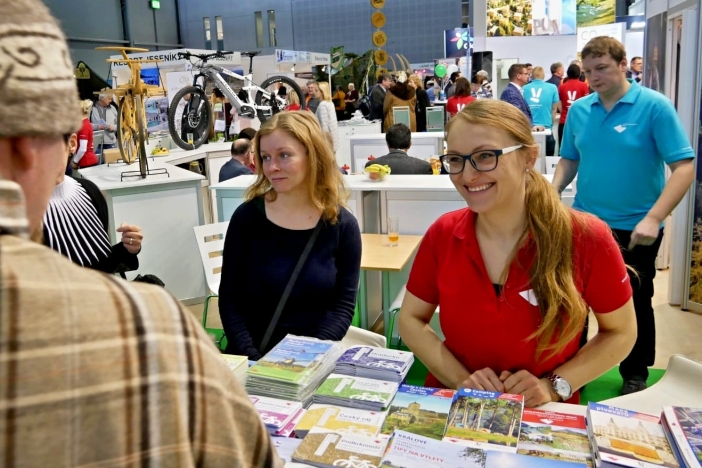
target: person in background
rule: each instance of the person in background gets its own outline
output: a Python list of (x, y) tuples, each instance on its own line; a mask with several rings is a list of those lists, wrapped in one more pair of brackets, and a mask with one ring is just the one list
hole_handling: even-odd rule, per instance
[[(332, 152), (314, 116), (305, 112), (285, 112), (276, 114), (261, 126), (254, 143), (257, 163), (257, 179), (245, 194), (245, 201), (233, 214), (225, 239), (219, 299), (219, 310), (228, 343), (226, 352), (246, 356), (253, 360), (258, 360), (288, 334), (338, 341), (347, 333), (353, 317), (360, 271), (361, 237), (356, 219), (343, 205), (347, 194), (342, 176)], [(299, 257), (316, 229), (318, 235), (267, 344), (262, 341)]]
[[(582, 82), (588, 83), (585, 74), (582, 70), (582, 63), (580, 60), (576, 59), (571, 62), (571, 65), (577, 65), (581, 71), (581, 75), (578, 79)], [(564, 82), (573, 78), (567, 77), (564, 80)]]
[(391, 174), (400, 175), (429, 175), (433, 174), (431, 164), (428, 162), (408, 155), (407, 153), (411, 146), (411, 131), (404, 123), (399, 123), (391, 126), (386, 133), (386, 142), (389, 153), (366, 163), (365, 167), (375, 164), (388, 165), (391, 170)]
[(475, 74), (480, 78), (481, 82), (481, 86), (484, 97), (489, 98), (493, 98), (493, 93), (490, 81), (489, 80), (489, 76), (488, 72), (484, 70), (480, 70)]
[(297, 94), (297, 93), (292, 92), (294, 93), (289, 93), (287, 96), (288, 106), (286, 110), (289, 111), (297, 111), (301, 110), (301, 108), (299, 98)]
[[(58, 178), (43, 219), (43, 239), (45, 245), (66, 257), (78, 265), (111, 274), (137, 270), (139, 266), (138, 256), (143, 242), (143, 234), (140, 227), (123, 223), (115, 230), (122, 235), (119, 243), (111, 245), (109, 234), (109, 218), (107, 204), (102, 193), (93, 182), (83, 178), (75, 179), (61, 174)], [(79, 140), (78, 134), (73, 134), (68, 137), (67, 150), (68, 154), (75, 153)]]
[[(683, 198), (695, 178), (694, 151), (674, 106), (668, 98), (625, 77), (627, 64), (625, 47), (614, 38), (602, 36), (591, 39), (582, 50), (583, 68), (594, 93), (573, 103), (568, 112), (561, 148), (561, 158), (554, 174), (553, 185), (559, 193), (578, 176), (574, 208), (590, 213), (601, 219), (612, 229), (627, 264), (638, 273), (629, 278), (633, 289), (637, 331), (636, 344), (620, 364), (619, 371), (623, 379), (622, 395), (647, 389), (648, 367), (654, 364), (656, 347), (654, 311), (652, 305), (657, 256), (662, 239), (664, 221)], [(671, 175), (667, 178), (665, 166), (669, 167)]]
[(337, 86), (334, 94), (332, 97), (332, 101), (335, 107), (336, 116), (338, 121), (345, 120), (345, 111), (346, 103), (345, 101), (346, 95), (343, 91), (343, 89), (341, 86)]
[(563, 134), (568, 112), (571, 106), (575, 101), (589, 95), (589, 88), (587, 84), (579, 80), (581, 73), (580, 67), (576, 64), (572, 64), (568, 66), (567, 77), (559, 87), (558, 90), (561, 111), (560, 115), (558, 131), (558, 138), (559, 148), (561, 147)]
[(527, 77), (527, 82), (531, 82), (532, 81), (532, 77), (533, 65), (530, 63), (526, 63), (525, 65), (526, 71), (528, 78)]
[(483, 87), (481, 85), (482, 80), (480, 76), (474, 75), (471, 79), (470, 88), (471, 86), (471, 95), (476, 99), (481, 99), (488, 98)]
[[(559, 97), (558, 88), (554, 85), (544, 81), (545, 73), (542, 67), (538, 66), (532, 69), (532, 81), (524, 87), (524, 93), (532, 114), (534, 127), (542, 127), (551, 131), (557, 120), (557, 115), (559, 102)], [(553, 156), (555, 153), (555, 138), (552, 132), (546, 138), (546, 145), (545, 152), (546, 156)]]
[[(44, 3), (38, 0), (0, 0), (0, 28), (3, 32), (0, 70), (14, 70), (22, 75), (6, 74), (0, 99), (0, 298), (0, 363), (0, 381), (7, 390), (0, 393), (0, 414), (5, 430), (0, 442), (0, 452), (4, 466), (118, 466), (138, 464), (146, 466), (282, 467), (269, 436), (255, 408), (194, 315), (161, 287), (130, 282), (81, 267), (38, 242), (42, 234), (42, 221), (58, 176), (65, 168), (70, 135), (81, 127), (81, 113), (69, 50), (62, 31)], [(31, 119), (24, 117), (30, 100), (35, 112)], [(26, 61), (28, 46), (32, 52), (31, 68)]]
[[(254, 141), (257, 131), (250, 127), (248, 127), (241, 130), (237, 136), (237, 139), (246, 139), (252, 142)], [(255, 164), (255, 158), (252, 158), (252, 162), (248, 167), (255, 173), (256, 169)], [(296, 93), (290, 93), (291, 96)]]
[(415, 111), (417, 132), (427, 132), (427, 108), (431, 107), (428, 94), (423, 88), (421, 78), (417, 75), (413, 74), (409, 76), (408, 84), (415, 89), (417, 101)]
[(283, 83), (279, 82), (278, 84), (277, 82), (277, 92), (276, 94), (280, 97), (286, 97), (287, 95), (287, 89), (285, 85)]
[(371, 93), (370, 100), (370, 108), (369, 120), (382, 120), (384, 117), (384, 103), (386, 98), (387, 90), (392, 86), (393, 82), (391, 76), (386, 73), (379, 75), (376, 86), (374, 86), (370, 92)]
[(550, 69), (552, 76), (545, 82), (553, 84), (558, 87), (562, 83), (563, 77), (565, 70), (563, 64), (560, 62), (556, 62), (551, 65)]
[(319, 100), (316, 96), (318, 95), (318, 86), (317, 82), (313, 80), (309, 80), (307, 83), (306, 109), (316, 115), (317, 106), (319, 105)]
[(323, 131), (331, 133), (334, 143), (332, 148), (335, 153), (338, 148), (338, 125), (334, 105), (332, 102), (329, 83), (325, 82), (319, 82), (317, 88), (317, 93), (316, 98), (320, 101), (315, 114)]
[(112, 105), (112, 95), (107, 93), (99, 94), (97, 102), (92, 107), (90, 115), (90, 120), (94, 131), (102, 130), (104, 134), (103, 137), (103, 144), (98, 151), (101, 155), (105, 149), (115, 148), (117, 142), (116, 131), (116, 127), (118, 123), (118, 112), (116, 107)]
[(430, 102), (431, 103), (433, 104), (436, 99), (437, 94), (435, 93), (436, 86), (434, 81), (427, 81), (426, 87), (426, 91)]
[(355, 88), (354, 83), (348, 83), (348, 90), (345, 99), (346, 106), (345, 107), (346, 115), (346, 119), (350, 119), (353, 114), (357, 108), (360, 96), (358, 92)]
[(453, 96), (448, 99), (446, 109), (450, 116), (453, 117), (463, 109), (467, 105), (475, 101), (477, 99), (471, 95), (471, 89), (470, 84), (467, 79), (463, 77), (459, 77), (456, 81), (455, 86), (455, 92)]
[(78, 142), (78, 146), (70, 161), (71, 168), (75, 170), (79, 168), (91, 167), (98, 164), (98, 159), (93, 147), (93, 129), (89, 117), (93, 104), (90, 99), (80, 101), (81, 110), (83, 115), (83, 120), (81, 128), (77, 134)]
[(456, 71), (452, 73), (451, 73), (449, 78), (449, 82), (447, 84), (444, 89), (445, 94), (447, 99), (454, 95), (455, 91), (455, 85), (456, 81), (460, 76), (461, 78), (461, 73), (460, 71)]
[(531, 111), (523, 95), (523, 88), (527, 83), (528, 76), (526, 66), (523, 64), (512, 64), (508, 71), (508, 76), (510, 81), (503, 91), (499, 99), (513, 105), (522, 111), (526, 118), (531, 122), (533, 121)]
[(385, 131), (394, 124), (393, 107), (409, 107), (410, 128), (412, 132), (416, 132), (416, 111), (417, 99), (415, 90), (407, 81), (407, 76), (405, 72), (401, 71), (397, 77), (397, 83), (390, 88), (386, 94), (383, 106), (384, 117), (383, 124), (383, 131)]
[[(219, 174), (219, 183), (242, 175), (251, 175), (253, 172), (250, 167), (253, 163), (253, 145), (251, 141), (244, 138), (239, 138), (231, 144), (231, 152), (232, 158), (221, 167)], [(291, 95), (296, 94), (291, 92)]]
[(637, 56), (632, 58), (629, 64), (629, 68), (626, 72), (626, 78), (632, 79), (638, 83), (640, 83), (643, 77), (643, 62), (642, 57)]
[[(615, 366), (630, 350), (637, 336), (631, 292), (625, 263), (608, 226), (593, 216), (567, 208), (543, 176), (533, 169), (539, 154), (527, 118), (515, 107), (499, 100), (482, 99), (470, 104), (447, 124), (448, 153), (440, 158), (454, 186), (470, 207), (443, 215), (428, 229), (417, 252), (398, 319), (399, 332), (403, 341), (430, 372), (425, 383), (427, 387), (466, 388), (523, 395), (527, 408), (555, 401), (579, 402), (578, 389)], [(593, 311), (598, 323), (598, 334), (581, 349), (578, 342), (589, 310)], [(445, 340), (441, 340), (429, 325), (438, 307)]]

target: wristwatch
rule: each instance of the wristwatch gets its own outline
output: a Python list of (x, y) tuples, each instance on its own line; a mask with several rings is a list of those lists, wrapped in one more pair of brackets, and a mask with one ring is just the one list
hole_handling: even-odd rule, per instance
[(554, 373), (546, 373), (542, 378), (546, 379), (550, 382), (553, 389), (556, 394), (560, 397), (563, 402), (571, 398), (573, 393), (571, 385), (567, 381), (561, 377)]

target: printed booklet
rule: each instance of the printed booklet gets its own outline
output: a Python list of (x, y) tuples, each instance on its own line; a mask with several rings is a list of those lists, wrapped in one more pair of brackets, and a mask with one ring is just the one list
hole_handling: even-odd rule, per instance
[(520, 428), (524, 403), (523, 396), (495, 392), (467, 389), (460, 389), (452, 405), (445, 435), (443, 440), (447, 442), (463, 444), (474, 448), (512, 452), (516, 452), (520, 433)]
[(381, 430), (381, 435), (388, 437), (392, 435), (394, 430), (398, 430), (423, 436), (441, 441), (444, 435), (449, 414), (456, 392), (452, 390), (406, 385), (401, 385), (389, 408), (387, 416)]
[(334, 373), (397, 382), (403, 382), (414, 361), (414, 354), (408, 351), (402, 351), (370, 346), (355, 346), (346, 350), (342, 356), (337, 360)]
[(592, 466), (591, 450), (584, 416), (560, 413), (535, 409), (525, 409), (523, 412), (517, 453), (526, 455), (571, 462), (585, 463), (589, 466)]
[(348, 408), (330, 405), (312, 404), (295, 427), (295, 433), (297, 437), (304, 438), (313, 427), (316, 427), (336, 432), (342, 434), (361, 435), (371, 437), (375, 437), (383, 424), (386, 414), (385, 412), (379, 412)]
[(661, 421), (668, 437), (671, 447), (675, 450), (680, 465), (689, 468), (698, 468), (702, 467), (702, 408), (690, 408), (684, 407), (664, 406)]
[(379, 468), (484, 468), (487, 454), (485, 451), (456, 444), (445, 442), (399, 430), (395, 430), (390, 439)]
[(649, 414), (635, 412), (602, 404), (590, 402), (587, 411), (588, 433), (593, 451), (593, 456), (598, 467), (633, 467), (652, 468), (657, 467), (678, 468), (678, 464), (657, 417)]
[(344, 466), (349, 467), (363, 467), (378, 466), (387, 444), (387, 440), (371, 437), (344, 435), (317, 428), (313, 428), (303, 440), (292, 455), (293, 462), (304, 463), (323, 468)]
[(313, 398), (314, 403), (321, 404), (331, 404), (377, 411), (386, 410), (398, 390), (398, 383), (336, 374), (331, 374), (316, 391)]
[(300, 402), (289, 401), (259, 396), (250, 395), (249, 398), (260, 415), (265, 425), (270, 429), (276, 430), (281, 429), (287, 425), (301, 411), (302, 407)]

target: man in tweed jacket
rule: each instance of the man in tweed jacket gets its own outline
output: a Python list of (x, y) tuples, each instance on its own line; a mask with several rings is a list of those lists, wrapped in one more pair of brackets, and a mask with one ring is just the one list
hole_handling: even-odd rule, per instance
[(514, 64), (509, 67), (508, 74), (510, 82), (501, 94), (500, 99), (513, 105), (522, 111), (531, 124), (533, 120), (530, 108), (523, 95), (522, 89), (528, 82), (529, 77), (526, 66), (523, 64)]
[(41, 0), (0, 0), (0, 163), (0, 467), (136, 466), (191, 467), (281, 467), (260, 417), (199, 324), (172, 296), (159, 287), (131, 283), (77, 266), (59, 254), (29, 239), (31, 233), (41, 233), (41, 221), (58, 175), (64, 171), (68, 157), (67, 136), (81, 127), (81, 117), (73, 70), (64, 36)]

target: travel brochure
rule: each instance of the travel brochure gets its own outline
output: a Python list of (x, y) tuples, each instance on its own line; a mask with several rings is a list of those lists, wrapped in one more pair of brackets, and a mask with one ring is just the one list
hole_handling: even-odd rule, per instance
[(527, 408), (523, 412), (517, 453), (532, 456), (563, 461), (584, 463), (592, 467), (592, 460), (589, 441), (586, 426), (586, 421), (584, 416), (561, 413)]
[(221, 354), (224, 360), (238, 381), (243, 384), (246, 379), (246, 372), (248, 369), (248, 356), (241, 356), (225, 354)]
[(516, 452), (519, 438), (524, 399), (522, 395), (514, 395), (502, 393), (468, 389), (460, 389), (452, 405), (444, 441), (461, 444), (480, 449)]
[(293, 461), (319, 467), (336, 467), (340, 466), (366, 468), (379, 465), (388, 441), (378, 438), (335, 433), (317, 428), (313, 428), (294, 452), (292, 456)]
[(267, 427), (272, 428), (276, 430), (284, 427), (299, 413), (302, 408), (302, 403), (277, 399), (260, 396), (253, 396), (252, 394), (249, 398), (260, 415), (262, 420)]
[(649, 468), (660, 467), (675, 468), (679, 467), (662, 427), (659, 423), (659, 418), (655, 416), (591, 402), (588, 406), (587, 414), (588, 432), (593, 450), (593, 456), (598, 467), (624, 467)]
[(334, 373), (397, 382), (402, 382), (405, 378), (414, 362), (414, 355), (410, 352), (367, 346), (355, 346), (346, 350), (338, 360), (335, 367)]
[(665, 406), (662, 413), (661, 422), (669, 442), (675, 453), (679, 464), (687, 468), (698, 468), (702, 467), (702, 408), (691, 408), (683, 407)]
[(449, 414), (456, 392), (452, 390), (405, 385), (401, 385), (388, 410), (387, 416), (381, 430), (381, 434), (388, 437), (396, 430), (400, 430), (406, 433), (412, 433), (441, 441), (443, 437)]
[(314, 394), (314, 402), (320, 404), (336, 404), (349, 407), (380, 411), (386, 409), (395, 396), (398, 388), (398, 383), (336, 374), (331, 374), (321, 385)]
[(378, 433), (386, 417), (386, 413), (334, 406), (332, 405), (312, 404), (295, 427), (295, 432), (298, 437), (303, 437), (314, 427), (334, 431), (341, 434), (363, 435), (364, 436), (375, 437)]

